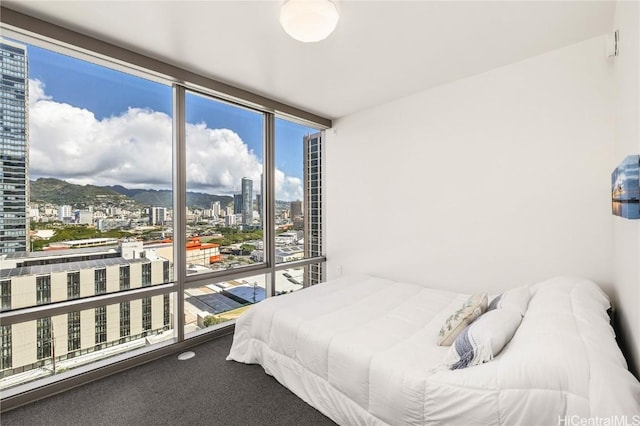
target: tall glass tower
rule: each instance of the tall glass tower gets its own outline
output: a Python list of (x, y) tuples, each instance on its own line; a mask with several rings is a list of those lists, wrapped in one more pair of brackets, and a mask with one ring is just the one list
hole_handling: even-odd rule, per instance
[(242, 178), (242, 225), (251, 225), (253, 221), (253, 183), (251, 179), (244, 177), (246, 178)]
[(233, 197), (234, 198), (233, 203), (233, 210), (234, 214), (241, 214), (242, 212), (242, 194), (234, 194)]
[[(304, 208), (304, 244), (305, 258), (312, 257), (321, 256), (323, 251), (322, 244), (322, 132), (318, 132), (304, 137), (304, 200), (303, 204)], [(322, 282), (322, 264), (313, 264), (305, 267), (305, 285), (313, 285)]]
[(29, 148), (28, 143), (28, 75), (27, 50), (25, 45), (4, 39), (0, 39), (0, 75), (1, 79), (0, 90), (0, 198), (2, 202), (0, 206), (0, 254), (5, 253), (28, 251), (28, 221), (27, 212), (29, 200), (28, 159)]

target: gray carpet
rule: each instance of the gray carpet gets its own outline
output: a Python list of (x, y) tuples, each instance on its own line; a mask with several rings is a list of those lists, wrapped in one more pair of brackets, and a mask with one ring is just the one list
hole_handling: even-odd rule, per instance
[(2, 426), (19, 425), (195, 425), (289, 425), (335, 425), (332, 421), (294, 395), (256, 365), (247, 365), (225, 360), (233, 337), (227, 336), (197, 346), (193, 350), (197, 355), (188, 361), (179, 361), (176, 355), (168, 356), (158, 360), (10, 411), (2, 414), (0, 419)]

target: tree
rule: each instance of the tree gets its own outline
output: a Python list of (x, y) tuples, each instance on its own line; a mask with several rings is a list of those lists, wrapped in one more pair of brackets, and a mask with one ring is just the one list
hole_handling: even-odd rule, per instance
[(247, 255), (256, 250), (256, 246), (251, 244), (242, 244), (241, 247), (241, 254), (243, 255)]
[(42, 251), (44, 247), (48, 245), (49, 241), (48, 240), (40, 239), (36, 239), (31, 241), (32, 244), (31, 249), (33, 251)]
[(47, 245), (52, 242), (67, 241), (83, 239), (107, 237), (108, 238), (115, 238), (119, 239), (132, 236), (132, 234), (128, 232), (120, 230), (113, 230), (102, 232), (92, 227), (89, 227), (85, 225), (72, 225), (70, 226), (63, 226), (56, 229), (54, 234), (49, 240), (34, 240), (32, 248), (33, 251), (38, 251), (43, 249)]
[(204, 326), (207, 327), (217, 324), (219, 324), (227, 321), (227, 319), (223, 318), (213, 315), (209, 315), (204, 318)]

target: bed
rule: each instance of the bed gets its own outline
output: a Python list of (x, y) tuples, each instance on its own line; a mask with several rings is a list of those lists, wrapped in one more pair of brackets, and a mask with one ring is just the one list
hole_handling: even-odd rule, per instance
[(237, 320), (232, 347), (227, 359), (245, 363), (258, 363), (271, 375), (305, 401), (340, 425), (548, 425), (569, 424), (577, 419), (623, 419), (640, 422), (640, 383), (628, 372), (625, 360), (617, 346), (607, 313), (609, 300), (596, 284), (583, 278), (557, 277), (526, 288), (530, 297), (516, 329), (502, 350), (489, 361), (465, 368), (452, 369), (445, 362), (453, 347), (436, 344), (444, 323), (469, 299), (469, 295), (429, 288), (420, 284), (396, 282), (376, 277), (360, 275), (340, 278), (296, 292), (268, 299), (252, 307)]

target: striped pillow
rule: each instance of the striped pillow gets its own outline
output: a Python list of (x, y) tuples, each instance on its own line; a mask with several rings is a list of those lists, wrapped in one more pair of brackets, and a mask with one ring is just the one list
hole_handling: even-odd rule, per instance
[(531, 295), (529, 287), (524, 286), (508, 290), (497, 296), (491, 301), (487, 310), (490, 311), (496, 309), (509, 309), (520, 313), (522, 317), (526, 312)]
[(467, 327), (460, 333), (446, 355), (444, 362), (449, 369), (460, 369), (490, 361), (501, 352), (503, 348), (512, 338), (520, 324), (522, 319), (518, 312), (506, 309), (496, 309), (488, 311)]

